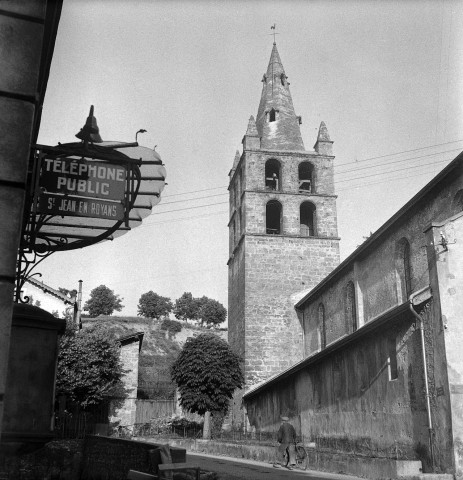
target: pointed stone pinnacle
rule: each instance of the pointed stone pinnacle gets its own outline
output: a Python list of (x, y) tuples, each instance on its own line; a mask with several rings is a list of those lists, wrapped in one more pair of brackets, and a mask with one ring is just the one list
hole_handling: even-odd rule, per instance
[(236, 167), (238, 164), (241, 156), (239, 150), (236, 150), (235, 158), (234, 160), (233, 169), (236, 169)]
[(254, 118), (255, 117), (251, 115), (249, 119), (246, 135), (250, 135), (257, 136), (258, 134), (256, 123)]
[(320, 125), (317, 140), (318, 142), (322, 142), (325, 141), (330, 142), (331, 140), (325, 123), (322, 121)]

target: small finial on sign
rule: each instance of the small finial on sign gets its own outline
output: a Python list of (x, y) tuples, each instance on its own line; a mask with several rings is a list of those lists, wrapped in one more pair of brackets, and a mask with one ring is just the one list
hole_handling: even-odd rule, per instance
[(144, 129), (140, 129), (136, 132), (136, 136), (135, 140), (137, 143), (137, 138), (139, 133), (145, 133), (148, 131)]

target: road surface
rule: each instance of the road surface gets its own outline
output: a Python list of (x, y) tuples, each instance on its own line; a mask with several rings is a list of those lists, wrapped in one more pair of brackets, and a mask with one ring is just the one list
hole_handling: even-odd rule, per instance
[(309, 470), (305, 471), (295, 469), (290, 471), (284, 468), (273, 468), (271, 464), (244, 459), (236, 459), (228, 457), (205, 455), (187, 452), (187, 462), (196, 464), (203, 470), (217, 472), (219, 475), (219, 480), (300, 480), (308, 479), (317, 480), (360, 480), (359, 478), (347, 475), (319, 472)]

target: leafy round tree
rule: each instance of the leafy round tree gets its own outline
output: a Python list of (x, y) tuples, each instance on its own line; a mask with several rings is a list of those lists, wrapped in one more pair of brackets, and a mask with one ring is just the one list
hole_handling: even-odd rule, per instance
[(186, 321), (191, 320), (196, 320), (199, 318), (199, 314), (200, 304), (199, 299), (193, 297), (191, 292), (184, 292), (180, 298), (175, 301), (174, 314), (177, 319)]
[[(229, 402), (236, 388), (242, 388), (244, 380), (240, 363), (240, 357), (232, 351), (228, 343), (214, 334), (206, 333), (188, 339), (178, 357), (171, 367), (171, 375), (178, 387), (180, 394), (180, 405), (189, 411), (203, 415), (214, 411), (219, 412), (227, 410)], [(209, 438), (209, 430), (208, 420), (211, 415), (206, 415), (203, 436)]]
[(123, 307), (122, 300), (118, 295), (114, 294), (114, 291), (104, 285), (100, 285), (92, 290), (90, 294), (90, 299), (84, 304), (84, 311), (88, 311), (91, 317), (95, 317), (101, 315), (111, 315), (115, 311), (121, 311)]
[(199, 312), (199, 317), (202, 325), (213, 326), (219, 325), (225, 321), (227, 315), (227, 311), (223, 305), (219, 302), (213, 299), (210, 299), (204, 296), (201, 300), (201, 306)]
[(57, 396), (64, 395), (72, 402), (84, 408), (101, 403), (117, 387), (121, 387), (120, 381), (124, 373), (120, 358), (120, 350), (113, 338), (108, 334), (107, 330), (101, 327), (97, 327), (82, 330), (77, 334), (74, 326), (67, 329), (66, 334), (61, 338), (58, 359), (56, 389)]
[(172, 311), (173, 307), (172, 301), (168, 297), (164, 297), (150, 290), (149, 292), (142, 294), (139, 300), (138, 307), (138, 315), (150, 318), (159, 319), (162, 317), (166, 316)]

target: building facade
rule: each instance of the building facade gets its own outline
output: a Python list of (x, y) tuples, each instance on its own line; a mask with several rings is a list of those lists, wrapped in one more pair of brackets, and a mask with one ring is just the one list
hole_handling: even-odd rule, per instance
[(117, 342), (121, 350), (120, 356), (122, 365), (125, 372), (122, 379), (125, 397), (119, 399), (117, 398), (111, 400), (110, 413), (109, 421), (122, 427), (126, 427), (129, 431), (133, 432), (133, 427), (136, 422), (136, 417), (139, 363), (139, 358), (144, 336), (144, 332), (137, 332), (117, 338)]
[(0, 435), (2, 428), (2, 420), (8, 368), (8, 357), (10, 349), (10, 336), (12, 325), (13, 303), (17, 255), (23, 218), (28, 164), (30, 156), (30, 146), (36, 142), (41, 114), (60, 16), (62, 4), (61, 0), (52, 1), (39, 0), (32, 2), (3, 2), (0, 11), (0, 26), (2, 33), (2, 50), (0, 54), (2, 65), (0, 73), (0, 128), (3, 133), (0, 139), (0, 217), (2, 221), (2, 234), (0, 238)]
[(336, 199), (334, 188), (332, 143), (326, 126), (322, 121), (313, 151), (305, 150), (300, 130), (301, 118), (295, 114), (288, 81), (277, 48), (274, 43), (267, 70), (262, 79), (263, 87), (256, 120), (252, 115), (243, 139), (243, 153), (237, 152), (229, 177), (230, 219), (229, 224), (230, 244), (228, 265), (229, 271), (229, 344), (245, 361), (245, 380), (247, 388), (281, 371), (303, 358), (303, 332), (301, 317), (297, 315), (291, 295), (296, 292), (307, 291), (323, 279), (339, 262), (339, 239), (337, 230)]
[(405, 474), (403, 469), (450, 474), (463, 479), (463, 363), (461, 359), (463, 344), (461, 317), (463, 301), (463, 155), (462, 153), (351, 255), (295, 305), (304, 325), (305, 359), (244, 394), (249, 422), (259, 431), (277, 430), (280, 414), (288, 415), (302, 437), (316, 442), (318, 467), (377, 478), (388, 478)]

